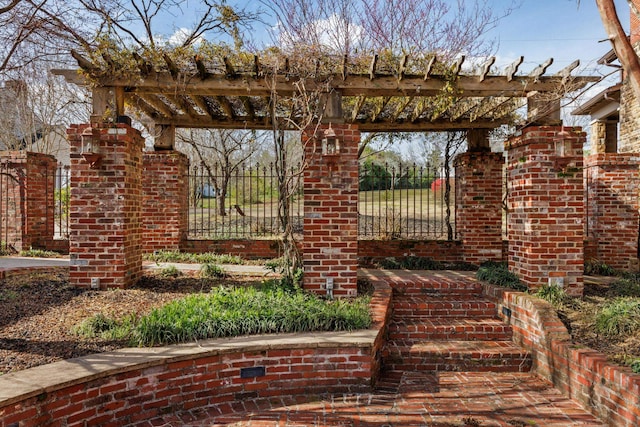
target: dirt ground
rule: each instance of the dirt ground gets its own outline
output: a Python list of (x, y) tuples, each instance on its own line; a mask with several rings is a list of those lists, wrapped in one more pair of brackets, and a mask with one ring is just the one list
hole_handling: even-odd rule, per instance
[(26, 276), (10, 278), (0, 281), (0, 373), (16, 371), (56, 361), (94, 353), (108, 351), (127, 346), (126, 341), (107, 341), (97, 338), (87, 339), (73, 333), (72, 329), (86, 319), (99, 313), (116, 318), (132, 313), (144, 315), (154, 308), (193, 292), (207, 291), (213, 286), (224, 284), (245, 284), (255, 282), (256, 278), (240, 277), (221, 280), (208, 279), (202, 280), (186, 276), (174, 279), (155, 276), (145, 276), (137, 286), (126, 290), (88, 291), (79, 290), (68, 286), (66, 273), (49, 274), (35, 273)]
[[(235, 278), (202, 280), (187, 276), (173, 279), (156, 276), (147, 276), (135, 287), (125, 290), (96, 291), (80, 290), (68, 287), (66, 273), (48, 274), (34, 274), (0, 281), (0, 373), (16, 371), (64, 359), (121, 348), (128, 344), (123, 341), (107, 341), (97, 338), (87, 339), (72, 333), (72, 329), (84, 320), (98, 313), (102, 313), (111, 317), (119, 317), (132, 313), (144, 315), (154, 308), (193, 292), (207, 291), (213, 286), (224, 284), (246, 284), (261, 280), (257, 278)], [(625, 339), (619, 337), (607, 339), (594, 333), (592, 324), (598, 305), (609, 297), (606, 283), (586, 287), (584, 302), (566, 307), (561, 314), (576, 342), (607, 354), (613, 360), (620, 360), (627, 356), (640, 358), (640, 333)]]

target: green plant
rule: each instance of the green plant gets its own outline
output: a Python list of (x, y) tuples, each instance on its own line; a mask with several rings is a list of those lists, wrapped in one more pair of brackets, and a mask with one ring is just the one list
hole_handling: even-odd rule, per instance
[(634, 279), (628, 278), (623, 278), (611, 283), (609, 286), (608, 295), (614, 297), (640, 297), (640, 283), (635, 277)]
[(51, 258), (59, 258), (60, 254), (56, 252), (38, 249), (35, 249), (31, 248), (27, 250), (23, 250), (19, 252), (19, 255), (25, 257), (30, 257)]
[(168, 278), (176, 278), (181, 276), (184, 274), (174, 265), (170, 265), (165, 267), (159, 272), (160, 276)]
[(12, 290), (4, 290), (0, 291), (0, 302), (7, 302), (16, 300), (18, 297), (18, 293)]
[(591, 259), (584, 263), (584, 274), (589, 275), (612, 276), (616, 275), (616, 270), (611, 267), (605, 263), (595, 259)]
[(164, 250), (145, 255), (145, 259), (159, 263), (161, 262), (194, 263), (203, 264), (207, 263), (228, 264), (233, 264), (240, 265), (245, 263), (240, 257), (226, 254), (218, 254), (210, 252), (195, 254), (176, 251), (167, 251)]
[(137, 321), (137, 314), (132, 314), (128, 315), (119, 320), (100, 313), (85, 320), (72, 329), (72, 333), (88, 338), (92, 338), (99, 337), (103, 339), (114, 340), (121, 340), (130, 337), (132, 331)]
[(640, 358), (638, 358), (631, 362), (630, 366), (633, 372), (636, 373), (640, 374)]
[(595, 322), (595, 328), (598, 333), (607, 336), (626, 335), (634, 333), (640, 330), (640, 299), (636, 298), (621, 297), (605, 303), (596, 315)]
[(526, 285), (522, 284), (517, 276), (508, 270), (507, 265), (503, 263), (487, 262), (482, 265), (478, 270), (476, 274), (477, 279), (483, 281), (496, 285), (505, 287), (520, 291), (527, 291)]
[(348, 330), (366, 328), (370, 325), (369, 298), (358, 298), (354, 300), (343, 300), (325, 301), (298, 288), (282, 287), (278, 281), (269, 281), (259, 288), (251, 287), (218, 287), (206, 294), (194, 294), (173, 302), (153, 311), (139, 321), (133, 333), (134, 342), (139, 345), (151, 345), (183, 342), (209, 338), (254, 334), (332, 330)]
[(556, 308), (560, 308), (569, 302), (570, 298), (564, 289), (556, 285), (544, 285), (536, 290), (535, 295), (536, 296), (550, 303)]
[(201, 265), (200, 272), (200, 277), (205, 278), (223, 278), (227, 276), (227, 274), (223, 268), (216, 264), (210, 263), (206, 263)]

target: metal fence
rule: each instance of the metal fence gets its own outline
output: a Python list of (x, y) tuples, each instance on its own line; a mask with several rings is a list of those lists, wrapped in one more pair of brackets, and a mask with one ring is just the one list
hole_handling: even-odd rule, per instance
[[(25, 176), (18, 176), (24, 173), (9, 162), (1, 162), (0, 167), (0, 252), (12, 252), (16, 250), (15, 243), (21, 241), (25, 225), (23, 221), (27, 212), (27, 200), (29, 196), (25, 187)], [(69, 166), (60, 165), (55, 169), (46, 171), (45, 182), (55, 182), (54, 188), (45, 188), (45, 209), (49, 236), (55, 239), (69, 239), (69, 194), (70, 172)], [(53, 190), (53, 198), (50, 197)]]
[(302, 178), (297, 172), (298, 168), (293, 168), (288, 171), (286, 183), (281, 185), (276, 169), (273, 164), (266, 166), (259, 165), (253, 166), (242, 165), (231, 169), (217, 164), (210, 167), (202, 165), (191, 169), (189, 179), (189, 199), (188, 232), (189, 238), (205, 238), (218, 239), (268, 237), (278, 235), (283, 230), (283, 223), (279, 214), (279, 196), (281, 192), (289, 195), (288, 200), (289, 204), (288, 215), (281, 215), (289, 220), (295, 233), (301, 233), (303, 220)]
[[(446, 180), (442, 169), (429, 167), (380, 165), (367, 163), (361, 166), (359, 180), (359, 239), (455, 239), (455, 192), (453, 179)], [(229, 174), (220, 164), (209, 167), (201, 165), (191, 169), (189, 179), (189, 237), (214, 239), (268, 237), (277, 236), (283, 229), (278, 215), (279, 181), (274, 166), (243, 166), (233, 169)], [(292, 178), (286, 190), (289, 195), (289, 219), (295, 232), (302, 233), (304, 206), (301, 176), (295, 174), (295, 167), (287, 174)]]
[(407, 166), (395, 166), (366, 163), (360, 166), (359, 179), (359, 200), (358, 204), (359, 220), (359, 239), (418, 239), (451, 240), (455, 238), (455, 180), (451, 178), (447, 179), (443, 169), (429, 166), (421, 167), (415, 165)]

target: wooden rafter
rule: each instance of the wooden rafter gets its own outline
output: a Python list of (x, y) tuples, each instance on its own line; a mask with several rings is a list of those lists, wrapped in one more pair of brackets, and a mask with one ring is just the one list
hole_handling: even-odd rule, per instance
[(546, 99), (555, 104), (564, 91), (577, 90), (598, 78), (571, 75), (579, 63), (575, 62), (552, 76), (545, 75), (553, 60), (548, 60), (526, 75), (519, 75), (518, 70), (524, 58), (520, 57), (499, 75), (490, 73), (496, 57), (488, 58), (475, 73), (463, 73), (462, 68), (465, 59), (463, 55), (452, 64), (441, 64), (455, 74), (455, 92), (448, 103), (443, 103), (442, 96), (450, 90), (450, 78), (440, 74), (436, 56), (431, 56), (423, 69), (418, 72), (407, 66), (411, 58), (404, 54), (397, 63), (379, 67), (380, 56), (372, 55), (368, 69), (353, 72), (353, 67), (362, 67), (362, 61), (350, 62), (346, 55), (337, 61), (314, 60), (315, 68), (300, 73), (300, 64), (292, 63), (289, 58), (283, 58), (283, 66), (272, 69), (261, 62), (261, 58), (255, 54), (252, 63), (236, 66), (229, 57), (221, 58), (223, 66), (208, 67), (208, 62), (195, 55), (191, 64), (182, 69), (168, 55), (164, 54), (164, 64), (154, 64), (137, 54), (132, 54), (140, 72), (126, 77), (114, 72), (119, 67), (111, 57), (105, 55), (93, 62), (74, 51), (74, 57), (85, 74), (78, 73), (74, 70), (56, 70), (56, 74), (63, 75), (68, 81), (82, 85), (88, 84), (85, 75), (95, 76), (92, 83), (104, 98), (106, 93), (116, 93), (119, 106), (125, 99), (160, 125), (183, 127), (249, 127), (258, 129), (271, 123), (270, 99), (275, 95), (280, 101), (276, 113), (295, 118), (297, 111), (286, 111), (292, 104), (285, 99), (298, 95), (302, 85), (308, 92), (337, 92), (350, 108), (344, 108), (344, 121), (357, 124), (362, 131), (403, 130), (409, 131), (461, 129), (468, 128), (488, 129), (499, 125), (527, 100), (540, 111)]

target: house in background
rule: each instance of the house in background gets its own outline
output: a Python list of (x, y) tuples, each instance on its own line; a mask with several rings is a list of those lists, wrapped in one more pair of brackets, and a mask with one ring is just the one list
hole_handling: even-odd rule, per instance
[(40, 119), (30, 106), (28, 88), (25, 82), (20, 80), (11, 80), (3, 82), (0, 88), (0, 150), (11, 150), (35, 152), (53, 155), (60, 164), (70, 165), (70, 154), (69, 143), (66, 137), (66, 126), (49, 124)]

